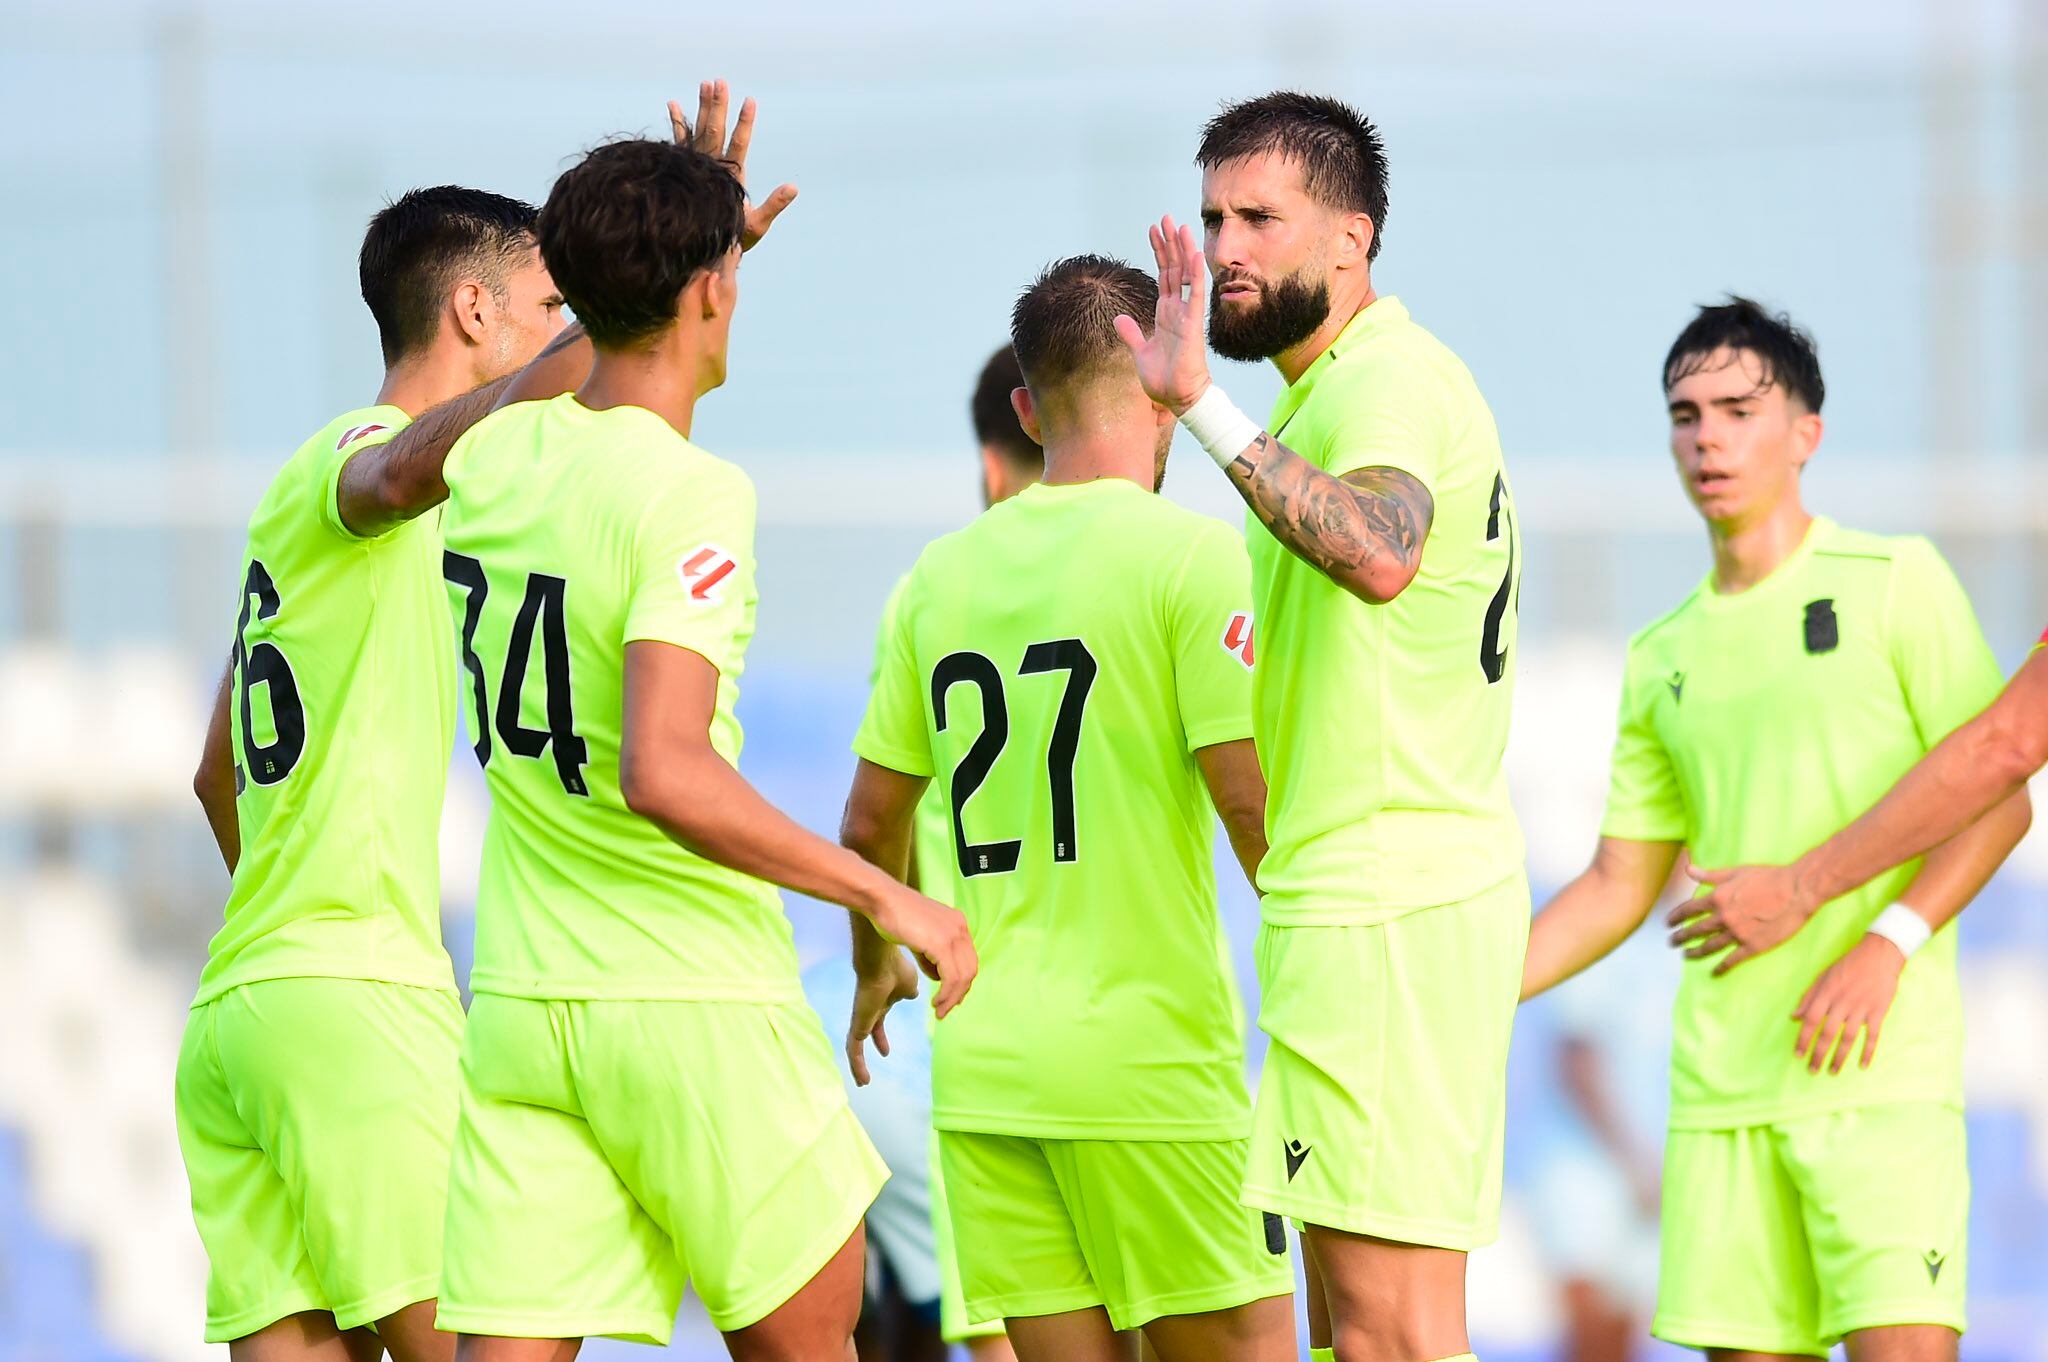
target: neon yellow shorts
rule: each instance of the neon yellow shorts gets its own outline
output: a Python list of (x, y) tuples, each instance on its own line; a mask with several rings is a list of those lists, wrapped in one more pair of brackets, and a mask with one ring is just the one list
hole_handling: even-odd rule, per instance
[(240, 1339), (281, 1318), (310, 1309), (332, 1312), (341, 1328), (355, 1328), (434, 1295), (441, 1276), (443, 1203), (456, 1114), (462, 1009), (454, 993), (350, 978), (289, 978), (242, 984), (190, 1010), (175, 1082), (177, 1123), (197, 1227), (209, 1258), (206, 1342)]
[(1508, 1045), (1518, 997), (1529, 919), (1528, 885), (1518, 876), (1468, 901), (1421, 910), (1371, 926), (1263, 926), (1256, 951), (1262, 994), (1260, 1025), (1272, 1040), (1259, 1086), (1244, 1199), (1255, 1207), (1314, 1225), (1414, 1244), (1468, 1250), (1493, 1241), (1499, 1224)]
[(1293, 1276), (1282, 1225), (1242, 1205), (1236, 1196), (1246, 1154), (1245, 1142), (1092, 1141), (1044, 1139), (941, 1130), (939, 1144), (968, 1320), (975, 1321), (1054, 1314), (1101, 1304), (1117, 1329), (1130, 1329), (1162, 1316), (1225, 1309), (1292, 1292)]
[(932, 1130), (929, 1140), (929, 1195), (935, 1254), (940, 1280), (940, 1321), (942, 1338), (949, 1344), (962, 1344), (978, 1338), (1003, 1336), (1006, 1331), (1001, 1317), (973, 1323), (968, 1318), (950, 1212), (941, 1165), (938, 1131)]
[(601, 1335), (666, 1344), (687, 1278), (716, 1327), (727, 1332), (759, 1321), (794, 1295), (849, 1240), (888, 1174), (849, 1108), (817, 1016), (798, 1003), (548, 1001), (479, 994), (473, 1003), (462, 1053), (463, 1097), (450, 1177), (446, 1265), (437, 1323), (442, 1329), (474, 1334), (562, 1338)]
[(1673, 1130), (1667, 1139), (1656, 1336), (1684, 1345), (1819, 1356), (1854, 1330), (1891, 1325), (1929, 1324), (1964, 1330), (1969, 1186), (1963, 1113), (1937, 1103), (1905, 1102), (1844, 1110), (1775, 1124), (1728, 1130)]

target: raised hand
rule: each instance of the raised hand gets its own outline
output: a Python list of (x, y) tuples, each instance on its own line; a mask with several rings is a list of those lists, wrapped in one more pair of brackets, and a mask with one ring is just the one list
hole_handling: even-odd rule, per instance
[(1672, 947), (1683, 948), (1687, 959), (1703, 958), (1734, 947), (1730, 954), (1715, 966), (1717, 976), (1789, 939), (1804, 925), (1817, 905), (1807, 905), (1792, 866), (1746, 866), (1729, 869), (1706, 869), (1688, 865), (1686, 873), (1697, 882), (1710, 886), (1711, 892), (1682, 902), (1667, 914), (1667, 924), (1675, 929), (1669, 940)]
[[(675, 100), (668, 103), (673, 138), (677, 144), (690, 146), (727, 163), (744, 187), (745, 166), (757, 110), (756, 101), (750, 97), (742, 103), (728, 141), (727, 119), (731, 98), (729, 84), (721, 79), (700, 83), (698, 115), (694, 125), (685, 117), (682, 105)], [(781, 184), (759, 203), (749, 205), (742, 233), (741, 249), (750, 250), (762, 239), (780, 214), (799, 194), (794, 184)]]
[(1152, 400), (1178, 414), (1186, 411), (1210, 385), (1204, 330), (1206, 306), (1206, 265), (1193, 230), (1166, 216), (1148, 232), (1158, 269), (1159, 291), (1153, 334), (1148, 338), (1137, 320), (1126, 315), (1115, 318), (1115, 330), (1134, 356), (1143, 388)]

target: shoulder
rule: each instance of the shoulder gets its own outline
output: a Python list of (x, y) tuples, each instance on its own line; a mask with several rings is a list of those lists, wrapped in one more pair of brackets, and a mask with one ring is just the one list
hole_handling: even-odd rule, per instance
[(1922, 536), (1884, 535), (1833, 525), (1815, 527), (1822, 536), (1812, 552), (1817, 559), (1869, 562), (1888, 565), (1917, 557), (1922, 552), (1933, 554), (1932, 545)]
[(1684, 627), (1696, 614), (1704, 586), (1697, 586), (1680, 603), (1640, 628), (1630, 637), (1627, 647), (1628, 668), (1632, 673), (1642, 666), (1656, 666), (1684, 632)]

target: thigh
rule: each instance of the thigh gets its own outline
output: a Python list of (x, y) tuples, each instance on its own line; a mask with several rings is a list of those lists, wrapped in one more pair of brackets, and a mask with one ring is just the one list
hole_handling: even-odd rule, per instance
[(1780, 1124), (1780, 1155), (1800, 1195), (1802, 1216), (1820, 1296), (1820, 1334), (1830, 1343), (1854, 1332), (1893, 1326), (1939, 1326), (1939, 1333), (1960, 1333), (1965, 1326), (1969, 1187), (1964, 1120), (1960, 1110), (1934, 1103), (1909, 1102), (1857, 1108)]
[(1103, 1292), (1090, 1271), (1079, 1234), (1043, 1143), (1027, 1137), (943, 1130), (938, 1135), (941, 1174), (945, 1180), (966, 1315), (971, 1319), (1004, 1319), (1069, 1314), (1105, 1305)]
[(462, 1052), (463, 1094), (449, 1180), (444, 1273), (438, 1316), (440, 1328), (469, 1335), (554, 1340), (606, 1335), (659, 1344), (667, 1343), (684, 1286), (684, 1271), (667, 1232), (641, 1207), (592, 1131), (575, 1093), (576, 1041), (573, 1005), (479, 994), (473, 1005)]
[(858, 1224), (850, 1236), (804, 1284), (760, 1320), (725, 1333), (727, 1348), (735, 1362), (796, 1362), (851, 1357), (851, 1338), (861, 1312), (864, 1236)]
[(1463, 1251), (1392, 1241), (1311, 1224), (1303, 1237), (1322, 1280), (1330, 1319), (1332, 1343), (1341, 1352), (1374, 1357), (1453, 1358), (1468, 1352), (1465, 1312), (1466, 1255)]
[(1492, 1241), (1498, 1231), (1508, 1052), (1528, 923), (1527, 886), (1518, 878), (1472, 900), (1428, 909), (1369, 927), (1268, 927), (1261, 930), (1262, 1024), (1273, 1040), (1259, 1088), (1244, 1198), (1259, 1207), (1310, 1223), (1386, 1240), (1465, 1251)]
[(1145, 1141), (1045, 1141), (1044, 1147), (1091, 1274), (1117, 1329), (1132, 1329), (1165, 1316), (1192, 1316), (1232, 1310), (1258, 1300), (1291, 1296), (1294, 1277), (1282, 1220), (1244, 1205), (1238, 1196), (1247, 1150), (1242, 1140), (1193, 1142)]
[(730, 1334), (762, 1320), (792, 1298), (843, 1250), (885, 1182), (887, 1170), (847, 1104), (829, 1043), (807, 1005), (694, 1002), (578, 1003), (577, 1087), (596, 1139), (636, 1200), (668, 1234), (714, 1326)]
[(1658, 1299), (1652, 1333), (1668, 1341), (1693, 1348), (1798, 1356), (1824, 1355), (1828, 1349), (1820, 1334), (1818, 1294), (1796, 1186), (1780, 1162), (1770, 1126), (1726, 1130), (1673, 1130), (1667, 1138), (1660, 1240)]
[(240, 1109), (286, 1185), (300, 1220), (309, 1264), (341, 1329), (360, 1327), (435, 1295), (441, 1274), (441, 1236), (449, 1153), (457, 1116), (462, 1008), (453, 993), (364, 980), (295, 977), (249, 984), (224, 995), (218, 1034), (220, 1052)]
[[(304, 1312), (325, 1311), (327, 1302), (307, 1254), (301, 1222), (287, 1184), (236, 1107), (228, 1076), (219, 1053), (217, 1032), (221, 1001), (219, 997), (190, 1010), (175, 1075), (175, 1109), (180, 1148), (188, 1177), (194, 1220), (209, 1262), (205, 1340), (210, 1343), (245, 1339)], [(304, 1331), (296, 1324), (279, 1335), (296, 1338)]]
[(1138, 1335), (1117, 1332), (1102, 1307), (1098, 1306), (1058, 1313), (1016, 1318), (1010, 1322), (1008, 1335), (1019, 1362), (1138, 1362), (1141, 1350)]

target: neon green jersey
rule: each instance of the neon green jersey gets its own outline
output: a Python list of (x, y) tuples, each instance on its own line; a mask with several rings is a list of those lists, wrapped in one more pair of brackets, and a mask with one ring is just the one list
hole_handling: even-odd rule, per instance
[(1262, 655), (1254, 680), (1258, 743), (1270, 788), (1267, 824), (1270, 849), (1260, 872), (1264, 920), (1277, 925), (1368, 925), (1416, 909), (1467, 900), (1521, 871), (1524, 848), (1501, 768), (1512, 696), (1520, 565), (1519, 532), (1493, 418), (1473, 379), (1455, 355), (1413, 321), (1397, 299), (1384, 296), (1359, 313), (1324, 353), (1278, 398), (1267, 430), (1304, 458), (1334, 475), (1376, 465), (1400, 469), (1421, 481), (1434, 499), (1434, 517), (1415, 580), (1387, 605), (1363, 603), (1289, 551), (1252, 516), (1247, 528)]
[(340, 977), (453, 990), (453, 974), (440, 935), (438, 829), (453, 732), (454, 673), (440, 598), (438, 514), (424, 516), (374, 539), (358, 538), (341, 522), (336, 502), (340, 470), (351, 456), (392, 438), (411, 418), (397, 407), (377, 406), (344, 413), (306, 441), (276, 475), (250, 518), (243, 558), (229, 705), (241, 849), (223, 925), (211, 943), (195, 1006), (243, 983), (286, 977)]
[[(1632, 639), (1603, 836), (1684, 843), (1702, 866), (1789, 862), (1859, 815), (1948, 732), (1981, 710), (1999, 691), (2002, 678), (1959, 582), (1927, 541), (1856, 533), (1819, 519), (1796, 552), (1763, 581), (1738, 595), (1721, 596), (1705, 581), (1680, 606)], [(1671, 1122), (1675, 1128), (1732, 1128), (1871, 1103), (1920, 1098), (1959, 1103), (1961, 1028), (1953, 929), (1938, 933), (1905, 968), (1872, 1067), (1813, 1076), (1793, 1049), (1799, 1025), (1791, 1016), (1806, 990), (1912, 882), (1916, 860), (1823, 907), (1792, 939), (1716, 980), (1709, 960), (1686, 963), (1674, 1010)]]
[[(913, 828), (913, 869), (918, 889), (929, 896), (950, 904), (956, 900), (956, 875), (949, 806), (943, 789), (936, 783), (928, 787), (918, 806)], [(884, 605), (876, 639), (874, 657), (869, 679), (871, 688), (878, 683), (896, 627), (897, 617), (909, 578), (908, 573), (895, 585)]]
[(689, 852), (624, 803), (618, 780), (625, 647), (638, 639), (672, 644), (703, 655), (720, 673), (710, 734), (717, 753), (736, 765), (743, 740), (733, 704), (755, 613), (754, 490), (743, 471), (696, 448), (657, 415), (636, 406), (593, 411), (568, 396), (505, 407), (459, 440), (447, 462), (447, 601), (458, 627), (473, 741), (492, 799), (480, 875), (474, 991), (543, 999), (801, 1000), (790, 929), (773, 886)]
[(1031, 487), (927, 548), (905, 585), (879, 678), (854, 746), (862, 758), (911, 775), (934, 775), (949, 814), (944, 844), (954, 856), (955, 894), (975, 939), (981, 968), (968, 999), (935, 1029), (932, 1118), (938, 1127), (1064, 1139), (1241, 1139), (1249, 1130), (1237, 993), (1221, 954), (1212, 854), (1214, 818), (1195, 750), (1250, 736), (1250, 627), (1246, 557), (1235, 533), (1123, 479)]

